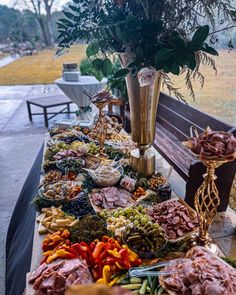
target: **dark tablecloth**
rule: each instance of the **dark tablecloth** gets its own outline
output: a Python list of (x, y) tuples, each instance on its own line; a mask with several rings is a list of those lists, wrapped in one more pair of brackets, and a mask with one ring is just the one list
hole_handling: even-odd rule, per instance
[(25, 287), (26, 278), (26, 274), (30, 269), (32, 250), (36, 212), (32, 204), (30, 204), (34, 195), (37, 193), (40, 177), (41, 166), (43, 153), (43, 145), (28, 175), (14, 209), (8, 229), (6, 245), (6, 268), (5, 295), (22, 295)]

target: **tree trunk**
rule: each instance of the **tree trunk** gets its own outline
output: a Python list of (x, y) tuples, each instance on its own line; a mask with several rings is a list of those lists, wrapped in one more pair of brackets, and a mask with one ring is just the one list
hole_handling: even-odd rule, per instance
[(44, 0), (44, 2), (46, 13), (47, 28), (49, 40), (48, 40), (50, 44), (50, 46), (53, 46), (54, 44), (53, 32), (52, 19), (51, 11), (53, 3), (54, 3), (54, 0), (51, 1), (51, 2), (47, 0)]
[(52, 20), (51, 13), (48, 14), (47, 12), (47, 19), (46, 17), (47, 21), (48, 34), (49, 44), (51, 46), (55, 45), (54, 44), (53, 32), (52, 25)]
[(44, 41), (46, 46), (50, 46), (50, 44), (49, 44), (45, 28), (43, 21), (44, 20), (40, 17), (37, 17), (37, 19), (41, 29)]

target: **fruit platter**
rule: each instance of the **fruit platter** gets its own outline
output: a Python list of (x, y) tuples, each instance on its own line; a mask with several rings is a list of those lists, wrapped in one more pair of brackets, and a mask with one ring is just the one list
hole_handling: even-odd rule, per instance
[[(129, 154), (135, 145), (127, 134), (110, 134), (105, 143), (105, 156), (99, 155), (99, 145), (94, 134), (77, 127), (66, 130), (54, 129), (50, 131), (50, 137), (45, 144), (44, 159), (42, 165), (42, 175), (38, 191), (32, 202), (37, 212), (31, 270), (26, 279), (26, 295), (51, 294), (63, 295), (73, 286), (88, 284), (95, 284), (124, 289), (126, 294), (192, 295), (216, 294), (229, 295), (236, 294), (236, 270), (220, 258), (215, 256), (203, 248), (196, 245), (195, 237), (198, 232), (199, 226), (196, 212), (173, 193), (167, 179), (159, 171), (148, 178), (133, 171), (129, 161)], [(120, 148), (124, 142), (128, 142), (124, 149)]]

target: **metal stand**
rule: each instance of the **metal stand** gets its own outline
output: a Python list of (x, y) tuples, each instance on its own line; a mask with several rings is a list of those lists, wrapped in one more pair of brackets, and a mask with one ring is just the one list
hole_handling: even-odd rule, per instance
[(195, 195), (194, 200), (195, 209), (197, 213), (199, 222), (199, 228), (198, 243), (203, 246), (207, 248), (212, 252), (217, 255), (219, 248), (211, 239), (208, 231), (211, 224), (217, 212), (217, 208), (220, 204), (220, 200), (217, 187), (216, 188), (215, 179), (216, 181), (215, 169), (229, 161), (225, 160), (204, 160), (203, 163), (207, 169), (206, 174), (204, 174), (204, 180), (202, 184), (197, 191)]

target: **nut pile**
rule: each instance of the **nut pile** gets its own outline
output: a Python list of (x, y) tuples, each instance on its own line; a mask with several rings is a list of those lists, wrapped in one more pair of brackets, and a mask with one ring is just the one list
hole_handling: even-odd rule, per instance
[(192, 231), (198, 226), (197, 216), (192, 216), (188, 208), (182, 204), (177, 200), (172, 200), (170, 201), (162, 202), (162, 203), (155, 205), (150, 209), (149, 213), (152, 218), (165, 230), (166, 236), (170, 239), (175, 239), (179, 238)]
[(153, 190), (154, 191), (158, 190), (159, 186), (164, 184), (165, 182), (166, 184), (166, 178), (160, 174), (158, 172), (157, 174), (152, 176), (148, 181), (147, 184), (149, 189)]
[(140, 187), (139, 187), (134, 191), (133, 196), (135, 200), (139, 199), (140, 197), (146, 194), (146, 192), (144, 188)]
[(40, 234), (44, 234), (48, 232), (52, 233), (57, 231), (60, 230), (74, 226), (80, 221), (73, 216), (67, 215), (59, 208), (52, 207), (50, 208), (44, 208), (43, 207), (42, 212), (43, 213), (38, 216), (37, 221), (39, 222), (39, 226), (38, 231)]
[(45, 186), (44, 191), (42, 194), (44, 197), (45, 198), (49, 200), (59, 200), (68, 199), (68, 200), (73, 198), (81, 192), (81, 187), (80, 185), (76, 185), (74, 182), (70, 181), (60, 181), (53, 184), (48, 184), (50, 185)]
[(62, 177), (62, 173), (60, 171), (56, 170), (52, 170), (50, 171), (44, 175), (43, 184), (50, 184), (48, 183), (59, 181)]

